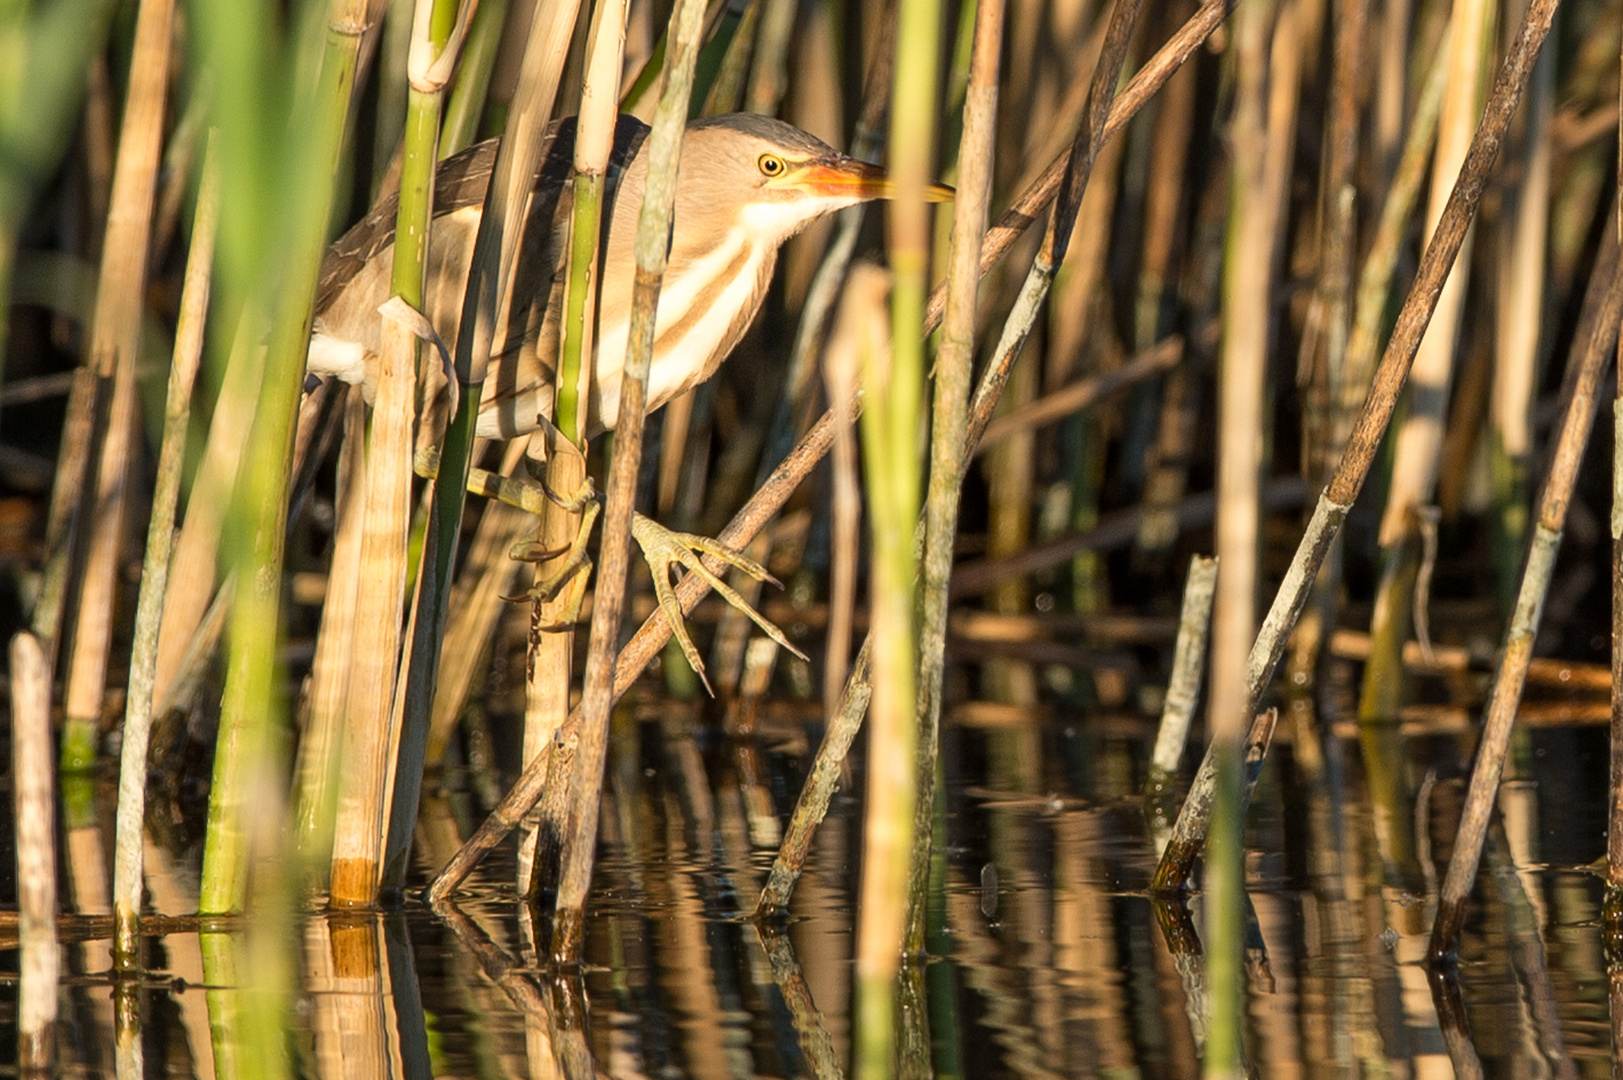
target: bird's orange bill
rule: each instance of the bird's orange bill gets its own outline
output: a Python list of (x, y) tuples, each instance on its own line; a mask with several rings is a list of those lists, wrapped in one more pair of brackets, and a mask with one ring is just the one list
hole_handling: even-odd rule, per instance
[[(800, 189), (814, 194), (837, 197), (850, 196), (872, 199), (893, 199), (899, 192), (895, 183), (881, 167), (849, 158), (839, 158), (832, 161), (811, 161), (793, 169), (777, 181), (778, 185)], [(939, 184), (929, 184), (923, 190), (927, 202), (950, 202), (955, 196), (954, 188)]]

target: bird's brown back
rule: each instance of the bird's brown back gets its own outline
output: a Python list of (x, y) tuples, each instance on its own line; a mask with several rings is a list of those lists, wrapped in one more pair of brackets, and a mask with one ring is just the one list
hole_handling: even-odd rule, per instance
[[(512, 303), (506, 328), (498, 328), (494, 364), (486, 386), (484, 409), (533, 409), (549, 405), (565, 252), (556, 239), (569, 233), (558, 227), (572, 210), (572, 166), (575, 120), (571, 118), (551, 125), (527, 211), (517, 264), (510, 283)], [(366, 388), (370, 392), (380, 338), (378, 307), (388, 296), (398, 196), (390, 193), (328, 249), (318, 280), (315, 312), (316, 332), (338, 340), (357, 343), (366, 350)], [(433, 227), (423, 311), (453, 352), (478, 221), (494, 168), (498, 140), (487, 140), (441, 162), (436, 174)], [(634, 117), (619, 117), (610, 171), (611, 186), (632, 160), (649, 129)], [(533, 415), (501, 419), (515, 434), (535, 427)], [(545, 383), (548, 403), (536, 402), (530, 388)]]

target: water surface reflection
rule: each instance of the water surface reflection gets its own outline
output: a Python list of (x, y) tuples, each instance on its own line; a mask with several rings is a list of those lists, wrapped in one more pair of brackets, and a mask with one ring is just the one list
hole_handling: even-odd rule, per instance
[[(406, 1077), (837, 1077), (848, 1063), (860, 807), (852, 795), (836, 797), (784, 924), (761, 927), (749, 919), (807, 764), (806, 741), (796, 723), (765, 721), (751, 740), (730, 740), (667, 715), (619, 725), (610, 763), (584, 969), (557, 978), (544, 965), (549, 927), (515, 891), (512, 851), (489, 862), (453, 907), (339, 915), (310, 911), (280, 927), (184, 917), (195, 904), (196, 851), (154, 842), (147, 872), (153, 919), (145, 978), (114, 991), (104, 918), (67, 918), (58, 1075)], [(1611, 1075), (1600, 881), (1584, 867), (1603, 852), (1606, 748), (1599, 728), (1561, 727), (1530, 733), (1489, 843), (1454, 988), (1435, 992), (1423, 962), (1436, 886), (1460, 805), (1463, 749), (1451, 738), (1397, 735), (1413, 801), (1402, 814), (1372, 810), (1357, 739), (1282, 724), (1250, 819), (1249, 1063), (1264, 1076)], [(969, 1077), (1198, 1076), (1205, 988), (1198, 947), (1199, 895), (1184, 909), (1152, 902), (1145, 890), (1156, 861), (1139, 798), (1152, 732), (1136, 719), (1044, 716), (1030, 723), (946, 728), (947, 785), (928, 958), (913, 974), (907, 1074)], [(479, 786), (456, 774), (423, 807), (416, 878), (423, 883), (480, 818)], [(0, 1009), (15, 1018), (17, 979), (0, 985)], [(116, 1034), (138, 1018), (139, 1038), (123, 1053)], [(277, 1022), (290, 1001), (292, 1037)]]

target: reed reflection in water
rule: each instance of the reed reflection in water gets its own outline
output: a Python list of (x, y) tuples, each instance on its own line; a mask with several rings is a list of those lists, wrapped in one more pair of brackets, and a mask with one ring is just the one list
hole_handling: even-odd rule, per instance
[[(125, 992), (139, 1008), (115, 1010), (106, 917), (67, 916), (57, 1075), (388, 1077), (392, 1076), (839, 1077), (848, 1063), (854, 913), (861, 759), (822, 830), (786, 923), (763, 927), (748, 919), (771, 862), (777, 828), (799, 789), (808, 754), (801, 711), (765, 705), (751, 739), (725, 738), (684, 706), (646, 703), (615, 726), (584, 970), (558, 977), (544, 968), (548, 930), (512, 891), (511, 852), (454, 906), (339, 915), (306, 912), (281, 945), (298, 970), (285, 1069), (244, 1050), (260, 1043), (239, 1028), (265, 1019), (256, 988), (206, 980), (203, 969), (248, 971), (253, 926), (191, 918), (198, 853), (178, 842), (149, 844), (147, 969)], [(1607, 1075), (1611, 1067), (1600, 880), (1585, 868), (1604, 846), (1605, 739), (1600, 728), (1559, 724), (1535, 728), (1505, 793), (1478, 887), (1456, 984), (1429, 984), (1423, 954), (1463, 787), (1463, 745), (1440, 724), (1391, 733), (1417, 781), (1413, 841), (1394, 846), (1382, 838), (1351, 731), (1322, 731), (1291, 716), (1262, 778), (1247, 838), (1250, 917), (1247, 1056), (1259, 1075), (1414, 1075)], [(1138, 795), (1151, 750), (1151, 725), (1133, 716), (967, 710), (950, 717), (944, 733), (948, 802), (928, 962), (912, 973), (915, 1007), (903, 1013), (905, 1074), (966, 1077), (1197, 1076), (1205, 995), (1198, 938), (1200, 894), (1186, 908), (1153, 901), (1145, 890), (1156, 863)], [(416, 880), (424, 882), (478, 818), (478, 786), (453, 773), (424, 808)], [(4, 1040), (14, 1045), (18, 978), (0, 984)], [(134, 1063), (110, 1050), (127, 1015), (141, 1018)]]

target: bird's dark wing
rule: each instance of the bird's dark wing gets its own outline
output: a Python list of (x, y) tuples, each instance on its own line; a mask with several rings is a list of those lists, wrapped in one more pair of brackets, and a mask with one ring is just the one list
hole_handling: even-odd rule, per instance
[[(398, 192), (392, 192), (379, 200), (364, 217), (329, 247), (321, 268), (318, 282), (315, 311), (322, 312), (366, 264), (392, 248), (398, 211)], [(490, 139), (472, 146), (447, 159), (439, 165), (436, 173), (434, 215), (438, 218), (470, 206), (482, 205), (494, 165), (499, 139)]]

